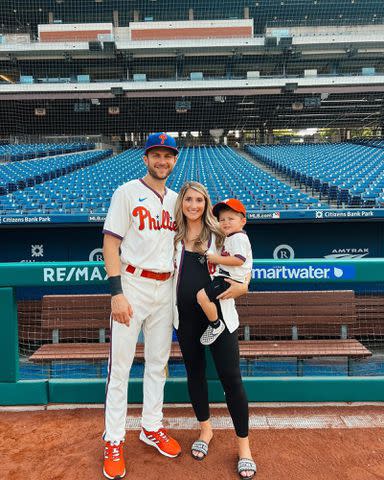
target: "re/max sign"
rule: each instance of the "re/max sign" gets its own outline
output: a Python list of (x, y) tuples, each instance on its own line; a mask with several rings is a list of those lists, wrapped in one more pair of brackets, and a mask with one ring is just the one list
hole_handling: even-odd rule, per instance
[(98, 280), (100, 281), (107, 280), (107, 273), (103, 270), (98, 267), (92, 267), (94, 268), (86, 267), (56, 267), (52, 268), (48, 267), (43, 269), (43, 276), (44, 282), (64, 282), (62, 283), (70, 282), (91, 281)]

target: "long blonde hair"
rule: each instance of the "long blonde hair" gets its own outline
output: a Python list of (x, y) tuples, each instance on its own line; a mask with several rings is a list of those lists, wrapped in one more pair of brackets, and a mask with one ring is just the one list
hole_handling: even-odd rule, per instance
[(225, 237), (221, 231), (218, 223), (212, 212), (212, 204), (208, 193), (204, 185), (190, 180), (183, 185), (179, 192), (175, 207), (175, 217), (177, 229), (175, 240), (175, 245), (186, 238), (187, 232), (187, 221), (182, 209), (183, 200), (188, 189), (192, 189), (203, 195), (205, 199), (205, 206), (202, 218), (202, 229), (199, 235), (196, 239), (193, 246), (193, 250), (199, 253), (205, 253), (204, 245), (210, 242), (211, 233), (214, 233), (216, 238), (216, 247), (220, 249), (223, 244)]

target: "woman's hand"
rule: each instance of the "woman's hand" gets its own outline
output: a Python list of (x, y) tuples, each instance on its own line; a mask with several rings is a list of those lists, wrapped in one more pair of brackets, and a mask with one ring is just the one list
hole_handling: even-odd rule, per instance
[(230, 283), (230, 287), (224, 292), (217, 297), (217, 299), (220, 299), (225, 300), (223, 299), (237, 298), (247, 293), (248, 291), (248, 284), (246, 283), (239, 283), (235, 281), (228, 278), (224, 278), (226, 282)]

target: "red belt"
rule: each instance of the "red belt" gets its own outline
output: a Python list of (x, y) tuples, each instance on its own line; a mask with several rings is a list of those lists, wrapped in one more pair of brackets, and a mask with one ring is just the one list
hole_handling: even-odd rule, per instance
[[(171, 272), (167, 272), (163, 273), (155, 272), (143, 269), (140, 275), (139, 276), (156, 280), (163, 281), (164, 281), (170, 278), (172, 274)], [(131, 265), (127, 265), (126, 271), (132, 274), (134, 274), (137, 269), (137, 268)]]

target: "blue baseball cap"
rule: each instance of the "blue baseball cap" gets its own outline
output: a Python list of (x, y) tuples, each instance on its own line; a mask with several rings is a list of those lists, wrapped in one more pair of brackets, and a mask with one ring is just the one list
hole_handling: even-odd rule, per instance
[(162, 147), (169, 148), (177, 154), (179, 153), (175, 139), (166, 133), (164, 132), (160, 132), (156, 133), (153, 133), (148, 136), (145, 146), (145, 155), (151, 149), (155, 147)]

